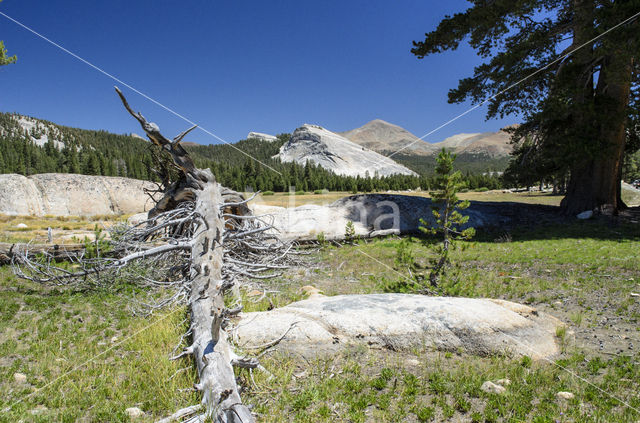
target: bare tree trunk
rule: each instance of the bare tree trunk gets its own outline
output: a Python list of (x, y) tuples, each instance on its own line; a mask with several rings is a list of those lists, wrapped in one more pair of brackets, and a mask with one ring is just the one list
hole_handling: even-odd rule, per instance
[(191, 158), (179, 143), (195, 126), (177, 136), (171, 141), (162, 135), (157, 125), (148, 122), (141, 114), (133, 111), (120, 90), (115, 88), (128, 112), (139, 121), (150, 140), (171, 155), (174, 163), (181, 171), (180, 179), (167, 188), (164, 196), (149, 213), (150, 218), (175, 207), (183, 201), (195, 201), (195, 214), (201, 218), (191, 242), (190, 280), (191, 284), (188, 302), (190, 310), (192, 344), (177, 357), (192, 354), (197, 364), (199, 381), (194, 387), (203, 394), (202, 404), (206, 414), (193, 418), (197, 421), (213, 417), (217, 422), (250, 423), (255, 421), (249, 409), (242, 404), (231, 361), (235, 358), (227, 341), (227, 335), (221, 325), (229, 313), (224, 304), (224, 292), (231, 287), (223, 279), (223, 237), (225, 226), (221, 210), (223, 206), (222, 189), (210, 171), (196, 168)]
[[(252, 423), (254, 419), (248, 407), (242, 404), (233, 368), (262, 368), (256, 358), (236, 356), (228, 343), (224, 322), (243, 309), (239, 303), (232, 309), (225, 308), (224, 294), (241, 280), (270, 278), (278, 275), (278, 271), (285, 268), (291, 246), (267, 231), (273, 227), (259, 216), (252, 216), (245, 200), (240, 194), (221, 188), (210, 171), (197, 169), (188, 154), (179, 144), (186, 132), (170, 140), (162, 135), (157, 125), (147, 122), (143, 116), (131, 109), (122, 93), (116, 88), (127, 111), (138, 120), (151, 141), (170, 155), (173, 163), (163, 163), (159, 175), (163, 183), (164, 196), (149, 213), (149, 220), (129, 228), (115, 228), (108, 253), (87, 257), (80, 252), (77, 257), (69, 257), (73, 267), (55, 265), (55, 247), (49, 246), (36, 259), (28, 244), (18, 250), (11, 259), (17, 276), (44, 284), (84, 287), (108, 286), (113, 276), (125, 277), (130, 264), (139, 260), (145, 269), (142, 274), (134, 269), (130, 275), (133, 281), (145, 287), (162, 289), (164, 296), (153, 304), (142, 304), (148, 311), (180, 303), (188, 305), (191, 316), (190, 330), (191, 344), (173, 359), (192, 355), (197, 365), (199, 381), (194, 387), (202, 393), (202, 404), (179, 410), (160, 422), (168, 422), (194, 415), (204, 409), (204, 413), (188, 419), (193, 423), (213, 420), (224, 423)], [(178, 170), (177, 178), (170, 166)]]
[(197, 364), (200, 382), (195, 386), (203, 395), (203, 404), (207, 415), (216, 417), (220, 422), (253, 422), (254, 420), (248, 408), (242, 404), (238, 390), (231, 362), (232, 356), (226, 333), (221, 327), (224, 310), (224, 282), (222, 278), (222, 268), (223, 254), (222, 237), (224, 226), (219, 210), (222, 199), (219, 185), (213, 181), (213, 176), (207, 171), (208, 183), (198, 195), (196, 203), (196, 211), (205, 218), (204, 227), (196, 229), (200, 232), (194, 239), (194, 246), (192, 252), (192, 267), (191, 272), (197, 274), (193, 279), (189, 304), (191, 315), (191, 330), (193, 342), (186, 352), (192, 352)]

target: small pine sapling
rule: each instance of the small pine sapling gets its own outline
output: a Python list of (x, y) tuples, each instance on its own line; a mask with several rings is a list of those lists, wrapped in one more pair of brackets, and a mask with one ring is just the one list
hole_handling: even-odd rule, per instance
[(352, 243), (355, 239), (356, 237), (354, 221), (348, 220), (345, 226), (345, 240), (348, 242)]
[(469, 207), (469, 201), (460, 201), (457, 196), (458, 192), (466, 186), (460, 171), (453, 171), (455, 156), (443, 149), (439, 154), (436, 160), (436, 165), (435, 191), (430, 192), (432, 199), (432, 213), (435, 219), (435, 224), (431, 224), (420, 218), (421, 225), (418, 229), (427, 234), (442, 236), (442, 242), (433, 247), (438, 256), (432, 260), (432, 268), (429, 279), (432, 286), (436, 286), (439, 278), (445, 267), (450, 263), (449, 254), (450, 250), (455, 248), (455, 240), (470, 240), (475, 234), (475, 229), (470, 227), (463, 230), (459, 228), (468, 221), (469, 216), (464, 216), (459, 212)]

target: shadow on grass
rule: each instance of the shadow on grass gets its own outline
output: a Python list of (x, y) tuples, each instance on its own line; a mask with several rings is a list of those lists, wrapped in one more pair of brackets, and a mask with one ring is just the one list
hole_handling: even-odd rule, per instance
[[(490, 203), (491, 207), (500, 206), (505, 216), (510, 218), (511, 222), (503, 227), (493, 226), (478, 229), (475, 240), (482, 242), (503, 242), (505, 236), (514, 241), (573, 239), (588, 239), (630, 241), (640, 241), (640, 219), (633, 216), (640, 216), (640, 207), (631, 208), (620, 216), (599, 216), (586, 220), (580, 220), (575, 217), (563, 215), (558, 206), (533, 205), (518, 203)], [(484, 203), (481, 207), (489, 203)]]

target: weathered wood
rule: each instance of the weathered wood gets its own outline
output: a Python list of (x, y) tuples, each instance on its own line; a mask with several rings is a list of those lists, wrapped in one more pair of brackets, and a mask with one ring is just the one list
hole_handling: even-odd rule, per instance
[(180, 179), (172, 183), (166, 187), (163, 198), (158, 201), (156, 205), (149, 213), (150, 217), (162, 212), (173, 208), (182, 201), (194, 201), (197, 195), (197, 191), (201, 191), (207, 181), (206, 174), (196, 167), (192, 159), (180, 143), (185, 136), (196, 127), (195, 126), (183, 132), (171, 140), (162, 135), (158, 126), (152, 122), (148, 122), (141, 113), (133, 111), (123, 94), (116, 86), (115, 89), (127, 111), (140, 123), (143, 130), (151, 142), (170, 154), (174, 164), (179, 168), (182, 173)]
[(85, 244), (36, 244), (14, 243), (0, 243), (0, 265), (9, 264), (14, 256), (19, 251), (28, 251), (30, 257), (45, 253), (49, 255), (55, 260), (64, 260), (70, 257), (74, 257), (85, 251)]
[[(202, 393), (202, 403), (205, 413), (191, 420), (201, 421), (209, 417), (219, 422), (248, 423), (255, 421), (250, 411), (241, 401), (232, 365), (237, 360), (230, 347), (222, 323), (229, 313), (224, 304), (224, 291), (234, 285), (223, 279), (223, 259), (225, 251), (223, 244), (225, 225), (221, 210), (223, 202), (232, 203), (245, 200), (236, 193), (224, 191), (216, 182), (210, 170), (197, 169), (180, 142), (195, 126), (180, 134), (171, 141), (162, 135), (157, 125), (150, 123), (139, 113), (133, 111), (121, 91), (115, 88), (124, 106), (131, 115), (138, 120), (151, 141), (170, 154), (174, 163), (183, 172), (178, 180), (165, 187), (164, 196), (149, 213), (150, 218), (167, 211), (186, 201), (195, 202), (194, 214), (198, 223), (194, 231), (190, 233), (190, 265), (189, 274), (185, 281), (189, 290), (188, 303), (191, 315), (190, 331), (193, 343), (180, 355), (192, 354), (196, 362), (199, 378), (195, 388)], [(226, 209), (238, 212), (249, 212), (245, 204), (236, 204), (235, 208), (231, 205)]]
[(253, 417), (247, 407), (242, 404), (231, 363), (233, 357), (227, 339), (227, 334), (220, 327), (224, 311), (222, 268), (223, 255), (222, 234), (225, 226), (219, 210), (222, 199), (219, 185), (213, 182), (213, 176), (209, 173), (207, 177), (209, 181), (198, 195), (196, 209), (206, 219), (206, 228), (198, 228), (198, 234), (194, 239), (194, 246), (192, 252), (192, 273), (197, 275), (193, 278), (189, 303), (191, 314), (191, 329), (193, 341), (191, 348), (197, 364), (200, 382), (195, 386), (203, 395), (203, 405), (209, 414), (224, 422), (254, 422)]

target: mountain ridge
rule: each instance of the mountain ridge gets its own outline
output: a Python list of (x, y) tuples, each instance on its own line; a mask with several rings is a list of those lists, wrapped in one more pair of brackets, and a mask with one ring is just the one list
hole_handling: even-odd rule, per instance
[(512, 148), (510, 141), (510, 135), (503, 129), (493, 132), (471, 133), (463, 133), (454, 135), (436, 143), (429, 143), (422, 140), (402, 127), (385, 121), (381, 119), (374, 119), (361, 127), (338, 133), (351, 141), (382, 154), (400, 152), (404, 154), (413, 154), (427, 156), (434, 155), (443, 148), (450, 150), (457, 154), (465, 154), (486, 155), (492, 158), (505, 157), (510, 155)]

